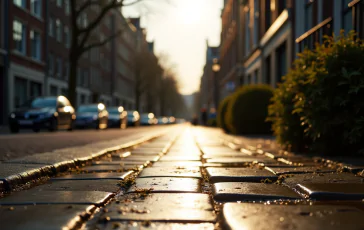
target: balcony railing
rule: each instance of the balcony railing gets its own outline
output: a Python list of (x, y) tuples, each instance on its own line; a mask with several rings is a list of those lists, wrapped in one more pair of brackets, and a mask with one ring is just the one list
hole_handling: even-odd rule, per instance
[(364, 39), (364, 1), (360, 0), (354, 0), (347, 5), (351, 8), (352, 8), (352, 14), (353, 26), (354, 30), (358, 33), (358, 36), (362, 39)]
[(316, 43), (318, 43), (322, 44), (324, 36), (327, 35), (331, 36), (333, 32), (333, 19), (330, 17), (320, 23), (296, 39), (296, 43), (298, 44), (299, 48), (299, 52), (302, 52), (305, 48), (312, 49), (313, 49)]

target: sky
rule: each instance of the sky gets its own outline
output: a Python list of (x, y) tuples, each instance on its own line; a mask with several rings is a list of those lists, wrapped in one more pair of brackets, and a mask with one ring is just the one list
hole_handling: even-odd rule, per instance
[(215, 46), (219, 45), (221, 28), (221, 10), (223, 6), (223, 0), (146, 0), (132, 6), (124, 7), (123, 12), (126, 17), (136, 17), (141, 16), (142, 20), (141, 22), (142, 26), (147, 29), (147, 41), (155, 41), (155, 54), (164, 54), (170, 58), (169, 63), (173, 63), (179, 84), (181, 94), (190, 94), (199, 90), (200, 80), (202, 75), (206, 57), (206, 40), (208, 40), (210, 46)]

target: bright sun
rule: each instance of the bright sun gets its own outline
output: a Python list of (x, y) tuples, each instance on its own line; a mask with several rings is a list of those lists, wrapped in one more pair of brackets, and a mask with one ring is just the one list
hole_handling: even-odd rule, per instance
[(179, 2), (182, 4), (178, 5), (178, 17), (181, 22), (181, 23), (189, 25), (198, 23), (201, 19), (203, 12), (202, 8), (203, 9), (201, 0), (193, 0), (194, 4), (191, 4), (190, 5), (191, 1), (183, 1)]

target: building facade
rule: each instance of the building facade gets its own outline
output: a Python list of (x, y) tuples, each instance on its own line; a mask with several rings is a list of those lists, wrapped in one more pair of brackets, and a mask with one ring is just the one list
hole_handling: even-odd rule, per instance
[[(229, 72), (233, 73), (236, 69), (240, 70), (240, 75), (235, 75), (232, 79), (239, 78), (240, 85), (263, 83), (276, 87), (277, 83), (281, 82), (283, 76), (287, 73), (298, 53), (302, 51), (306, 48), (313, 48), (315, 43), (322, 43), (325, 35), (339, 34), (342, 29), (346, 32), (351, 30), (355, 30), (360, 38), (364, 38), (364, 0), (338, 0), (334, 3), (330, 0), (257, 0), (233, 1), (226, 0), (222, 15), (222, 29), (220, 55), (221, 70), (219, 75), (220, 79), (220, 100), (227, 95), (225, 86), (227, 77)], [(233, 48), (241, 54), (231, 53), (230, 60), (226, 55), (229, 49), (227, 43), (229, 37), (226, 33), (230, 34), (230, 44), (234, 44), (234, 39), (239, 42)], [(241, 33), (235, 32), (234, 27), (234, 19), (238, 13)]]
[[(0, 100), (0, 107), (2, 111), (0, 115), (0, 124), (7, 122), (7, 115), (14, 109), (32, 97), (45, 96), (67, 95), (70, 63), (68, 62), (72, 36), (70, 17), (71, 10), (69, 0), (2, 0), (0, 4), (0, 85), (1, 89)], [(113, 9), (109, 13), (91, 35), (90, 42), (100, 42), (122, 30), (122, 35), (116, 37), (103, 46), (94, 48), (84, 53), (78, 64), (77, 77), (77, 97), (75, 107), (81, 104), (103, 102), (108, 106), (123, 106), (127, 109), (134, 109), (135, 103), (134, 86), (135, 82), (134, 71), (134, 54), (137, 48), (137, 40), (138, 34), (136, 28), (124, 17), (119, 9)], [(79, 26), (86, 26), (94, 19), (97, 8), (92, 7), (80, 17)]]

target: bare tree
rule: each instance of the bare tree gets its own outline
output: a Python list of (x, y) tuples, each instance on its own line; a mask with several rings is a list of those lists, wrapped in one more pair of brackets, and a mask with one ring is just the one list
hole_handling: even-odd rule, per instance
[[(76, 101), (77, 72), (77, 68), (82, 55), (86, 52), (96, 47), (101, 47), (120, 35), (123, 31), (119, 30), (102, 40), (94, 40), (90, 39), (92, 35), (107, 15), (114, 9), (121, 10), (121, 7), (129, 6), (144, 1), (142, 0), (70, 0), (71, 15), (71, 27), (72, 31), (71, 36), (71, 45), (69, 55), (70, 67), (69, 71), (68, 94), (69, 99), (73, 105)], [(88, 23), (84, 23), (86, 15), (90, 14), (92, 11), (92, 18)]]

